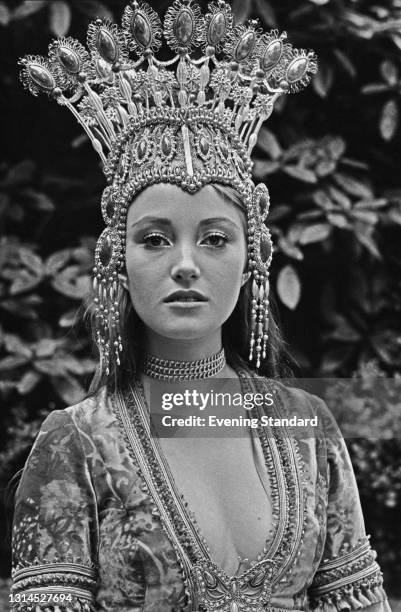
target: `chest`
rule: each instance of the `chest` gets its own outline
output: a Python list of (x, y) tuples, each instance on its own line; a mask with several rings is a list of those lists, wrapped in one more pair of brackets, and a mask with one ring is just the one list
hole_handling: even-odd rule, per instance
[(253, 441), (249, 435), (238, 438), (198, 438), (195, 445), (193, 439), (178, 438), (160, 439), (161, 452), (168, 467), (171, 483), (177, 494), (182, 495), (193, 515), (195, 528), (204, 539), (213, 558), (231, 574), (235, 574), (239, 564), (238, 556), (254, 561), (263, 550), (272, 519), (271, 510), (269, 479), (259, 442), (255, 437)]

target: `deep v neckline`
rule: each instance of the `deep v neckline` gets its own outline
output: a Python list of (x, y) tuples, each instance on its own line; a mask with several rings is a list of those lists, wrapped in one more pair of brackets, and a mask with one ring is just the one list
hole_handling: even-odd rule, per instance
[[(196, 514), (191, 508), (176, 483), (168, 461), (157, 437), (149, 435), (150, 444), (153, 452), (153, 457), (163, 478), (162, 486), (168, 495), (172, 509), (178, 510), (183, 517), (186, 530), (197, 543), (203, 555), (210, 563), (227, 577), (239, 579), (248, 573), (249, 569), (234, 575), (228, 573), (218, 564), (213, 560), (210, 548), (196, 518)], [(283, 482), (278, 483), (277, 456), (275, 462), (272, 456), (275, 454), (266, 435), (266, 444), (261, 446), (266, 469), (273, 480), (271, 489), (279, 492), (278, 496), (273, 494), (271, 501), (272, 505), (272, 525), (267, 531), (263, 548), (251, 562), (251, 569), (256, 565), (269, 557), (273, 553), (272, 546), (277, 539), (280, 519), (282, 523), (287, 511)], [(143, 407), (148, 405), (142, 383), (137, 383), (134, 389), (130, 390), (140, 413)], [(250, 379), (236, 371), (241, 388), (242, 396), (246, 393), (246, 382)], [(141, 416), (144, 422), (148, 419), (148, 415), (142, 412)], [(150, 435), (151, 425), (148, 421), (147, 426)], [(256, 417), (256, 410), (251, 414), (258, 419), (260, 414)], [(260, 431), (258, 427), (258, 439), (260, 442)]]
[[(138, 384), (124, 396), (120, 396), (120, 410), (116, 411), (127, 440), (131, 456), (138, 461), (148, 491), (185, 571), (193, 601), (211, 610), (226, 611), (247, 609), (251, 611), (258, 610), (270, 600), (272, 587), (289, 566), (302, 537), (303, 506), (300, 473), (297, 464), (298, 459), (289, 440), (275, 434), (268, 436), (263, 426), (257, 429), (267, 470), (272, 484), (272, 534), (267, 534), (264, 549), (252, 563), (250, 568), (239, 574), (229, 576), (211, 557), (210, 551), (193, 514), (178, 490), (174, 479), (166, 470), (168, 463), (159, 451), (155, 438), (151, 436), (151, 423), (147, 409), (143, 388)], [(237, 376), (253, 393), (256, 386), (256, 380), (245, 371), (237, 370)], [(263, 413), (259, 407), (250, 412), (259, 419)], [(262, 378), (265, 390), (270, 388)]]
[[(172, 468), (158, 437), (155, 437), (153, 441), (157, 452), (159, 462), (166, 474), (166, 480), (170, 486), (175, 505), (180, 507), (181, 511), (185, 513), (189, 519), (188, 523), (191, 527), (192, 534), (198, 542), (199, 546), (207, 557), (212, 562), (228, 576), (239, 578), (245, 574), (247, 570), (237, 573), (241, 565), (237, 563), (238, 570), (233, 574), (224, 569), (222, 565), (215, 563), (211, 548), (200, 524), (195, 511), (184, 494), (172, 472)], [(252, 567), (267, 557), (274, 535), (273, 506), (272, 502), (271, 491), (269, 491), (269, 495), (272, 508), (272, 515), (264, 540), (264, 545), (263, 549), (258, 551), (257, 556), (248, 563)], [(260, 443), (259, 437), (252, 436), (252, 432), (248, 432), (251, 438), (251, 445)], [(262, 454), (264, 466), (266, 469), (266, 459), (263, 453), (262, 446), (259, 447)], [(280, 511), (280, 507), (277, 507), (277, 515)], [(264, 487), (265, 492), (267, 496), (266, 488)]]

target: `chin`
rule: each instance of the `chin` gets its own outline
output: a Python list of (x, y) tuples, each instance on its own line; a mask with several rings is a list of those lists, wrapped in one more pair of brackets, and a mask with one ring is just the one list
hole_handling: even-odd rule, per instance
[(213, 324), (198, 321), (189, 319), (185, 321), (181, 319), (180, 321), (164, 321), (165, 325), (154, 325), (147, 323), (147, 326), (154, 332), (160, 336), (170, 340), (181, 340), (185, 341), (192, 340), (197, 340), (216, 332), (216, 330), (221, 326), (220, 322)]
[(213, 332), (211, 329), (197, 328), (193, 325), (191, 326), (182, 326), (174, 328), (163, 329), (159, 329), (155, 330), (160, 336), (170, 339), (175, 340), (181, 340), (185, 341), (192, 340), (196, 340), (208, 335)]

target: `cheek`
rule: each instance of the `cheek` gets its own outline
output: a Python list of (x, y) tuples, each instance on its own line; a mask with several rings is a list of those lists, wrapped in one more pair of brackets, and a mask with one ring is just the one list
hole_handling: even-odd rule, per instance
[(225, 257), (218, 261), (213, 265), (214, 287), (216, 294), (221, 296), (221, 300), (232, 301), (232, 299), (237, 299), (239, 291), (241, 285), (242, 275), (246, 267), (246, 256), (244, 248), (238, 248), (228, 252)]
[(133, 304), (147, 299), (149, 293), (155, 285), (156, 280), (154, 276), (157, 271), (157, 267), (147, 265), (148, 263), (139, 250), (134, 247), (127, 248), (125, 260), (128, 286)]

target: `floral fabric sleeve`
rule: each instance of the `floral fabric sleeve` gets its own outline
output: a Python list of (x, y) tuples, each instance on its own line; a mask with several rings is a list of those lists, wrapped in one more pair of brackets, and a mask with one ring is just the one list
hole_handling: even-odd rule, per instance
[(94, 593), (96, 581), (96, 573), (92, 555), (97, 552), (97, 513), (96, 498), (78, 430), (68, 411), (62, 410), (51, 413), (44, 422), (26, 463), (16, 494), (12, 542), (13, 568), (12, 572), (11, 609), (17, 612), (70, 612), (90, 612), (94, 610)]
[(322, 412), (326, 438), (328, 471), (327, 529), (323, 555), (309, 591), (311, 606), (315, 611), (332, 612), (367, 609), (371, 612), (391, 612), (382, 584), (382, 574), (376, 560), (376, 553), (372, 549), (366, 534), (357, 486), (351, 462), (342, 434), (326, 406)]

